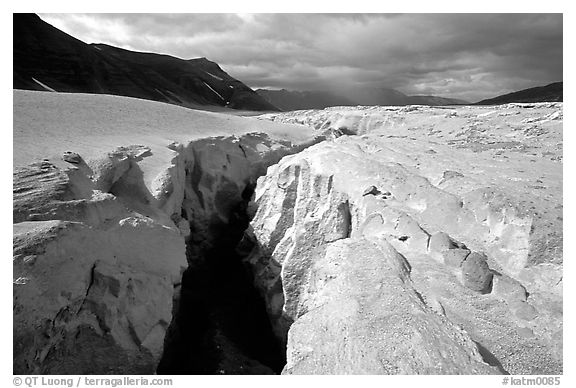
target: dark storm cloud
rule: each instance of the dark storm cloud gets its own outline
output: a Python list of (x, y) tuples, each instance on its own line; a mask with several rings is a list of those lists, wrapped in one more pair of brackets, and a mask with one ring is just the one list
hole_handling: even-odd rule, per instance
[(86, 42), (103, 42), (135, 50), (165, 53), (184, 58), (205, 57), (217, 62), (233, 76), (254, 87), (271, 87), (293, 89), (322, 89), (345, 85), (362, 85), (396, 88), (409, 94), (431, 94), (475, 100), (523, 88), (544, 84), (562, 79), (562, 15), (556, 14), (246, 14), (40, 14), (47, 21)]

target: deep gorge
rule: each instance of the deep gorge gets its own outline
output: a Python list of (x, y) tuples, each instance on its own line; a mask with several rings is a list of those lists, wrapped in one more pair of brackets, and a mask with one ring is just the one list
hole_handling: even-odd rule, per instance
[[(251, 202), (258, 178), (266, 173), (267, 167), (278, 162), (285, 155), (298, 152), (310, 145), (296, 146), (284, 145), (268, 152), (258, 153), (251, 143), (255, 135), (247, 135), (239, 139), (231, 138), (204, 139), (190, 145), (187, 150), (179, 150), (185, 159), (184, 195), (180, 214), (172, 218), (188, 221), (190, 233), (186, 239), (186, 254), (188, 265), (175, 296), (172, 321), (168, 329), (164, 343), (164, 350), (157, 369), (158, 374), (280, 374), (286, 362), (286, 344), (273, 332), (265, 301), (255, 285), (253, 272), (243, 260), (249, 252), (239, 247), (250, 222), (250, 213), (254, 213), (255, 204)], [(321, 141), (322, 136), (310, 144)]]
[[(233, 216), (228, 223), (220, 223), (210, 228), (211, 240), (216, 241), (216, 245), (204, 252), (200, 251), (193, 246), (193, 239), (188, 239), (187, 258), (190, 266), (184, 271), (179, 295), (175, 303), (173, 321), (167, 332), (163, 356), (160, 361), (157, 372), (163, 374), (279, 374), (285, 363), (285, 349), (273, 334), (263, 300), (254, 286), (250, 271), (242, 263), (242, 257), (237, 251), (237, 247), (249, 222), (246, 208), (253, 189), (248, 185), (243, 191), (243, 199), (231, 208)], [(194, 234), (193, 224), (190, 232)]]

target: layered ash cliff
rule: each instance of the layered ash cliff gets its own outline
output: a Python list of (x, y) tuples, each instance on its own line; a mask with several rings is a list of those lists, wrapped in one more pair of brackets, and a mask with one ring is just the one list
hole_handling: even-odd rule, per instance
[[(265, 173), (266, 167), (279, 161), (282, 156), (296, 152), (320, 140), (303, 128), (190, 110), (120, 97), (86, 95), (78, 100), (68, 95), (19, 92), (15, 96), (14, 241), (14, 372), (42, 374), (119, 374), (154, 373), (166, 351), (164, 342), (168, 328), (178, 314), (177, 303), (180, 296), (184, 269), (200, 264), (205, 254), (221, 242), (222, 233), (241, 216), (242, 206), (249, 198), (257, 177)], [(125, 145), (106, 152), (107, 143), (114, 139), (140, 141), (147, 145)], [(35, 149), (25, 142), (34, 133), (47, 140)], [(79, 139), (76, 151), (63, 151), (70, 134)], [(217, 373), (215, 369), (199, 370), (189, 365), (179, 372)], [(162, 128), (171, 123), (158, 119), (166, 116), (179, 122), (180, 128)], [(157, 133), (141, 127), (141, 121), (158, 124)], [(26, 165), (23, 161), (45, 154), (48, 158)], [(249, 359), (258, 371), (273, 372)], [(108, 111), (108, 116), (90, 115), (101, 110)]]
[(284, 158), (258, 181), (255, 200), (258, 209), (243, 242), (252, 248), (246, 260), (252, 266), (258, 287), (266, 299), (276, 334), (287, 343), (287, 363), (283, 373), (303, 374), (328, 373), (418, 373), (437, 374), (505, 372), (515, 374), (562, 374), (562, 117), (561, 104), (507, 105), (495, 109), (459, 108), (337, 108), (266, 116), (277, 121), (306, 123), (337, 138)]
[[(22, 92), (15, 101), (15, 150), (23, 149), (14, 169), (14, 373), (158, 373), (417, 374), (560, 374), (562, 370), (562, 104), (547, 104), (465, 108), (338, 108), (262, 116), (260, 120), (197, 112), (148, 102), (145, 110), (131, 99), (105, 96), (82, 97), (73, 109), (63, 108), (71, 96)], [(65, 150), (58, 140), (42, 149), (26, 149), (23, 145), (41, 116), (44, 134), (59, 134), (90, 116), (78, 130), (87, 140)], [(157, 131), (142, 127), (143, 114), (158, 126)], [(95, 133), (120, 147), (107, 149), (109, 141), (95, 142)], [(89, 115), (100, 109), (111, 112), (107, 117)], [(125, 127), (97, 132), (119, 122)], [(48, 159), (30, 163), (45, 152)], [(61, 114), (47, 114), (57, 106)]]

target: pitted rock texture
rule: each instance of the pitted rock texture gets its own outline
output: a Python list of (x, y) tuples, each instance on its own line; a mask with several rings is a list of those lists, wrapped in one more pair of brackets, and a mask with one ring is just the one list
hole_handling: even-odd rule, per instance
[(488, 293), (491, 289), (493, 275), (487, 263), (487, 256), (474, 252), (466, 256), (466, 257), (461, 264), (462, 270), (462, 276), (463, 284), (471, 290), (483, 293)]
[(288, 362), (284, 373), (295, 374), (474, 374), (497, 373), (497, 369), (485, 364), (475, 346), (467, 334), (444, 317), (431, 310), (421, 298), (410, 279), (410, 270), (405, 258), (386, 242), (378, 244), (366, 239), (359, 238), (350, 241), (342, 240), (329, 244), (323, 255), (318, 255), (310, 268), (307, 284), (301, 288), (301, 292), (306, 293), (305, 309), (291, 327), (288, 336)]
[(245, 261), (253, 270), (255, 282), (265, 300), (277, 335), (287, 343), (287, 364), (283, 373), (469, 373), (562, 374), (562, 104), (514, 104), (497, 107), (426, 108), (414, 106), (402, 108), (380, 107), (338, 108), (267, 115), (263, 118), (309, 125), (319, 132), (345, 130), (359, 136), (341, 136), (282, 159), (258, 180), (253, 205), (258, 207), (241, 247), (253, 248)]

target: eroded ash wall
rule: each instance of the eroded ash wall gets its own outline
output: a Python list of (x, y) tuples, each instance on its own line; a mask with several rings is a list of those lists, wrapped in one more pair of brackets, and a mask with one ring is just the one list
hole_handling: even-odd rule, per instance
[[(254, 203), (258, 210), (246, 234), (244, 245), (252, 249), (246, 260), (255, 274), (256, 284), (267, 303), (276, 335), (287, 344), (286, 374), (412, 374), (501, 373), (524, 374), (556, 374), (562, 372), (562, 286), (561, 121), (561, 104), (543, 104), (492, 108), (336, 108), (269, 115), (276, 121), (306, 123), (333, 133), (337, 138), (283, 159), (258, 181)], [(343, 137), (342, 127), (360, 135)]]
[(233, 217), (239, 217), (237, 205), (242, 202), (258, 176), (264, 174), (268, 165), (275, 163), (285, 154), (298, 151), (309, 145), (271, 140), (266, 134), (249, 134), (239, 137), (204, 138), (184, 145), (174, 143), (169, 146), (174, 152), (172, 163), (156, 180), (151, 188), (146, 186), (139, 162), (152, 151), (144, 146), (121, 147), (95, 160), (86, 161), (78, 154), (67, 152), (58, 160), (50, 159), (14, 170), (14, 373), (55, 374), (139, 374), (154, 373), (162, 355), (166, 332), (173, 318), (173, 299), (178, 295), (184, 269), (194, 260), (202, 260), (202, 253), (219, 242), (213, 239), (215, 229), (228, 225)]

